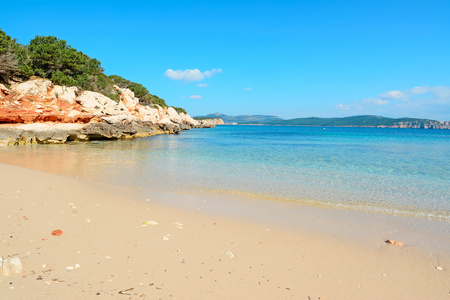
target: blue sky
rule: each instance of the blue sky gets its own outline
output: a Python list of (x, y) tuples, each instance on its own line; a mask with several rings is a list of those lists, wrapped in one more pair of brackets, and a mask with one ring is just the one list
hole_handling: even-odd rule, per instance
[(107, 75), (116, 74), (146, 86), (150, 92), (164, 98), (169, 105), (184, 107), (193, 116), (216, 112), (232, 115), (245, 114), (267, 114), (288, 118), (318, 116), (327, 117), (372, 114), (394, 117), (419, 117), (450, 121), (450, 0), (420, 1), (351, 1), (347, 0), (333, 1), (314, 0), (300, 1), (133, 1), (120, 1), (13, 1), (3, 4), (4, 12), (0, 20), (0, 28), (24, 45), (37, 35), (52, 35), (65, 40), (73, 47), (101, 61)]

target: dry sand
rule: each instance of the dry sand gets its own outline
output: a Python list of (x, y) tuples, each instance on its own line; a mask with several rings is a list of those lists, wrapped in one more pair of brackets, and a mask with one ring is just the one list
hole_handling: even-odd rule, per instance
[[(0, 275), (0, 299), (98, 299), (104, 298), (131, 299), (320, 299), (450, 299), (450, 270), (449, 257), (426, 255), (407, 246), (399, 247), (385, 244), (381, 239), (377, 246), (353, 243), (334, 237), (292, 231), (277, 227), (245, 222), (170, 208), (140, 199), (131, 190), (128, 195), (121, 190), (76, 179), (8, 165), (0, 164), (0, 198), (2, 207), (0, 213), (0, 255), (4, 257), (19, 257), (24, 267), (24, 274), (8, 277)], [(56, 229), (62, 230), (62, 236), (52, 236), (51, 232)]]

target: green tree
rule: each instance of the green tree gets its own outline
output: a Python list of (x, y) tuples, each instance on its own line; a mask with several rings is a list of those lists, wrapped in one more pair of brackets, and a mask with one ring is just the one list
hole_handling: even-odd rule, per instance
[[(91, 59), (90, 57), (68, 45), (66, 41), (60, 40), (53, 36), (37, 36), (31, 40), (28, 49), (32, 69), (34, 74), (46, 78), (63, 78), (60, 73), (70, 77), (77, 82), (77, 76), (80, 76), (84, 74), (93, 75), (98, 75), (103, 73), (103, 69), (100, 62), (96, 58)], [(57, 75), (53, 76), (56, 71)], [(82, 80), (85, 84), (87, 82)]]
[(30, 67), (27, 63), (29, 62), (27, 54), (26, 48), (16, 42), (16, 39), (13, 39), (0, 29), (0, 81), (6, 82), (12, 77), (27, 77), (33, 75)]
[[(13, 39), (0, 29), (0, 80), (6, 82), (13, 77), (20, 77), (25, 78), (35, 75), (49, 79), (56, 84), (70, 86), (77, 86), (85, 90), (99, 92), (116, 101), (120, 99), (119, 95), (112, 86), (115, 84), (122, 88), (127, 88), (134, 92), (136, 97), (139, 98), (139, 103), (143, 105), (158, 105), (162, 107), (167, 107), (165, 100), (155, 95), (150, 94), (146, 87), (141, 84), (130, 81), (120, 76), (116, 75), (106, 76), (100, 62), (73, 48), (65, 41), (52, 36), (37, 36), (30, 41), (29, 45), (25, 46), (19, 44)], [(177, 111), (186, 112), (181, 108), (176, 108)]]

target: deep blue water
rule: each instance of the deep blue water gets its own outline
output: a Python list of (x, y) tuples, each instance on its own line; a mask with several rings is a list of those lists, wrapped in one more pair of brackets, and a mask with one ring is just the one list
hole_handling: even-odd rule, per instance
[(349, 128), (242, 126), (218, 126), (213, 129), (198, 129), (183, 132), (179, 135), (167, 135), (124, 141), (85, 143), (70, 145), (27, 147), (9, 147), (0, 151), (3, 156), (21, 153), (26, 160), (33, 156), (53, 158), (55, 164), (46, 168), (58, 173), (81, 176), (93, 179), (160, 191), (201, 192), (227, 193), (235, 195), (257, 195), (272, 199), (298, 202), (321, 206), (344, 207), (356, 210), (427, 217), (450, 220), (450, 130), (396, 129), (374, 128)]

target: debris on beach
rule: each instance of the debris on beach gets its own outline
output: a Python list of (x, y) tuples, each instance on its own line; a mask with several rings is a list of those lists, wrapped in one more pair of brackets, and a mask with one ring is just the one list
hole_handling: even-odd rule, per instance
[(183, 229), (183, 224), (179, 222), (176, 222), (174, 223), (175, 227), (176, 227), (180, 229)]
[(234, 258), (235, 256), (231, 251), (227, 251), (226, 253), (225, 251), (225, 255), (229, 257), (230, 258)]
[(6, 276), (11, 276), (23, 273), (23, 267), (19, 258), (18, 257), (14, 257), (12, 258), (2, 259), (2, 267), (3, 275)]
[(157, 225), (158, 223), (158, 222), (151, 220), (150, 221), (146, 221), (142, 223), (142, 227), (145, 227), (149, 225)]
[(403, 243), (401, 242), (390, 239), (389, 239), (385, 241), (387, 244), (391, 244), (399, 247), (403, 247)]
[(58, 229), (57, 229), (51, 232), (52, 237), (53, 236), (61, 236), (63, 234), (62, 230)]
[(118, 292), (118, 294), (125, 295), (130, 295), (132, 294), (128, 293), (125, 292), (132, 291), (135, 289), (133, 288), (129, 288)]
[(72, 266), (68, 266), (67, 265), (66, 270), (70, 270), (68, 271), (73, 270), (79, 268), (80, 268), (80, 264), (75, 264), (74, 266), (70, 265)]
[(438, 266), (434, 267), (438, 270), (441, 270), (442, 272), (443, 268), (441, 266)]

